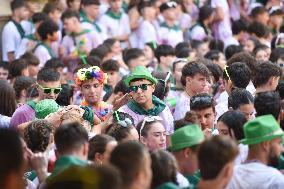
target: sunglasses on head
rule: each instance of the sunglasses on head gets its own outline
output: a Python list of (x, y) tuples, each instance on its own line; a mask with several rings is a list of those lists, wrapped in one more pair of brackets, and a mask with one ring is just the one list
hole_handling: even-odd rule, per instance
[(138, 91), (138, 87), (139, 88), (144, 91), (147, 90), (148, 86), (151, 86), (153, 84), (140, 84), (142, 85), (134, 86), (130, 86), (129, 88), (130, 92), (137, 92)]
[(141, 126), (139, 132), (139, 136), (141, 139), (141, 134), (143, 129), (144, 129), (146, 123), (157, 121), (162, 121), (163, 119), (161, 117), (157, 116), (148, 116), (144, 118)]
[(49, 93), (59, 94), (61, 92), (62, 88), (61, 87), (55, 88), (50, 88), (44, 87), (38, 84), (38, 86), (42, 89), (45, 94), (51, 94)]
[(191, 100), (191, 104), (200, 103), (200, 102), (207, 103), (211, 103), (213, 99), (211, 96), (203, 96), (199, 97), (193, 97)]

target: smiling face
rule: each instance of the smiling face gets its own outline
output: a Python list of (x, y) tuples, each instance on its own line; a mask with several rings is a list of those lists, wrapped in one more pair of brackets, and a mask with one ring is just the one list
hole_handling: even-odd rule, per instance
[(83, 82), (81, 86), (81, 91), (85, 99), (88, 104), (96, 104), (100, 102), (101, 100), (101, 95), (103, 90), (103, 86), (98, 80), (93, 78), (94, 79), (90, 79)]

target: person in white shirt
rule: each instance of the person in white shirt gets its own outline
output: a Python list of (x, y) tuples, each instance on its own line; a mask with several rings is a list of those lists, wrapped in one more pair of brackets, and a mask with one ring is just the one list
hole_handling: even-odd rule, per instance
[(180, 27), (176, 23), (177, 19), (176, 8), (177, 4), (175, 2), (172, 1), (164, 3), (160, 6), (160, 11), (163, 16), (164, 20), (163, 24), (162, 22), (158, 31), (159, 36), (159, 40), (160, 44), (165, 44), (170, 45), (173, 47), (175, 47), (178, 43), (183, 42), (184, 38), (183, 37), (183, 32)]
[(128, 46), (128, 42), (129, 36), (131, 32), (130, 30), (129, 19), (128, 15), (123, 12), (122, 7), (122, 0), (110, 0), (110, 7), (106, 13), (102, 16), (101, 17), (99, 22), (104, 26), (106, 27), (107, 32), (108, 36), (116, 39), (120, 41), (123, 48), (129, 47)]
[(101, 5), (99, 0), (83, 0), (81, 1), (80, 20), (82, 28), (92, 30), (96, 35), (97, 40), (99, 43), (100, 45), (105, 40), (109, 37), (108, 36), (106, 32), (106, 28), (101, 24), (98, 21), (99, 12), (99, 8)]
[(185, 91), (183, 92), (178, 100), (174, 114), (174, 119), (177, 120), (184, 118), (186, 112), (190, 111), (190, 97), (203, 92), (205, 91), (207, 83), (207, 79), (209, 78), (210, 72), (206, 66), (201, 62), (203, 61), (194, 61), (188, 63), (183, 67), (182, 71), (181, 82), (184, 87), (185, 87)]
[(266, 189), (272, 189), (270, 188), (279, 189), (284, 188), (284, 178), (283, 174), (273, 167), (277, 167), (279, 158), (282, 151), (282, 138), (284, 135), (284, 133), (275, 119), (272, 115), (263, 115), (265, 116), (260, 116), (253, 120), (248, 122), (244, 126), (244, 130), (245, 138), (241, 142), (241, 143), (249, 145), (248, 157), (246, 161), (242, 164), (235, 167), (232, 178), (226, 188), (227, 189), (259, 189), (257, 188)]
[(10, 7), (12, 11), (12, 15), (11, 19), (4, 27), (2, 33), (2, 58), (4, 61), (8, 61), (10, 62), (14, 60), (15, 58), (15, 53), (18, 48), (20, 45), (22, 39), (25, 35), (25, 31), (20, 23), (27, 18), (29, 13), (27, 8), (25, 2), (20, 0), (13, 0), (10, 5)]

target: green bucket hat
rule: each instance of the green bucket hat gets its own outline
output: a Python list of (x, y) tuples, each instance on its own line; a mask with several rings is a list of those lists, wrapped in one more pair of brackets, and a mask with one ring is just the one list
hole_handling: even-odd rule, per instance
[(145, 79), (150, 81), (154, 84), (157, 84), (157, 79), (151, 75), (150, 71), (145, 67), (143, 66), (136, 66), (134, 70), (132, 71), (130, 75), (128, 75), (124, 81), (127, 86), (129, 87), (130, 82), (135, 79)]
[(35, 108), (36, 118), (40, 119), (44, 119), (46, 116), (50, 114), (58, 111), (60, 107), (56, 102), (55, 100), (49, 99), (46, 99), (42, 100), (36, 104)]
[(276, 138), (283, 137), (284, 133), (275, 119), (272, 115), (263, 115), (265, 116), (260, 116), (253, 120), (247, 122), (244, 126), (244, 131), (245, 139), (241, 140), (240, 142), (244, 144), (251, 145), (260, 143), (264, 141), (267, 141), (272, 140)]
[(181, 128), (175, 131), (173, 135), (171, 137), (171, 143), (169, 149), (171, 151), (178, 151), (185, 148), (194, 146), (199, 144), (204, 141), (205, 138), (203, 133), (199, 126), (195, 124), (191, 125), (188, 125)]

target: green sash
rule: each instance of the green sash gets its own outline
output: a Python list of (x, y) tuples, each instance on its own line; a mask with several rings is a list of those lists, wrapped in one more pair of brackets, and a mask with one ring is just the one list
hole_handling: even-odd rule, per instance
[(56, 58), (56, 55), (52, 49), (44, 43), (43, 42), (39, 42), (34, 49), (34, 51), (41, 45), (46, 48), (48, 52), (51, 57), (52, 58)]
[(100, 26), (95, 23), (97, 22), (91, 22), (88, 18), (85, 12), (81, 11), (80, 10), (80, 14), (81, 20), (79, 21), (83, 22), (87, 22), (93, 25), (94, 25), (95, 28), (98, 33), (101, 33), (102, 31), (103, 30), (99, 27)]
[(169, 26), (166, 22), (164, 22), (159, 26), (167, 28), (170, 30), (179, 31), (181, 30), (179, 26), (175, 24), (173, 26)]
[(122, 16), (122, 12), (116, 13), (112, 11), (110, 9), (106, 12), (106, 16), (107, 15), (112, 18), (116, 20), (120, 20)]
[(22, 39), (23, 37), (24, 39), (25, 33), (25, 32), (22, 26), (20, 25), (22, 24), (17, 23), (15, 20), (11, 19), (11, 20), (14, 24), (16, 26), (17, 30), (19, 33)]

